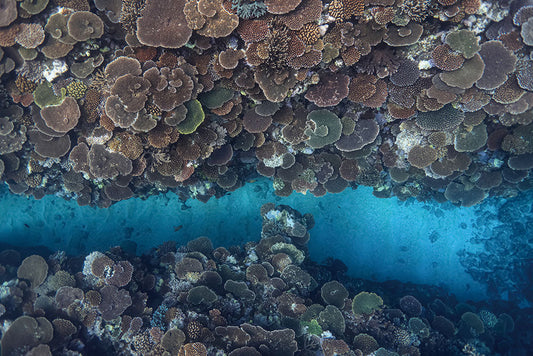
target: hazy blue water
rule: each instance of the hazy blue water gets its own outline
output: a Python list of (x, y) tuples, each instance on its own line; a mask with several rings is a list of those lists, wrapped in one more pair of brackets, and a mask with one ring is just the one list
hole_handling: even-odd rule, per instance
[[(371, 193), (371, 189), (365, 187), (319, 198), (308, 195), (294, 194), (287, 198), (275, 197), (269, 181), (260, 180), (219, 199), (212, 199), (206, 204), (192, 199), (183, 204), (173, 193), (151, 197), (146, 200), (132, 199), (118, 203), (107, 209), (80, 207), (75, 202), (49, 196), (39, 201), (9, 194), (4, 188), (0, 202), (0, 241), (24, 246), (43, 245), (53, 250), (63, 250), (71, 254), (85, 254), (95, 250), (103, 250), (130, 240), (138, 244), (137, 252), (141, 253), (168, 240), (175, 240), (181, 244), (199, 236), (209, 236), (216, 246), (240, 245), (249, 240), (259, 240), (261, 227), (260, 206), (267, 202), (289, 205), (303, 213), (312, 213), (317, 225), (311, 230), (310, 251), (312, 259), (321, 261), (330, 256), (341, 260), (348, 265), (350, 275), (381, 281), (391, 279), (444, 286), (461, 298), (484, 299), (486, 286), (473, 280), (462, 264), (458, 252), (462, 250), (462, 256), (479, 257), (486, 247), (479, 239), (501, 224), (496, 209), (503, 201), (472, 208), (457, 208), (450, 204), (422, 203), (414, 201), (400, 202), (396, 199), (377, 199)], [(476, 278), (484, 282), (486, 276)], [(478, 243), (472, 244), (472, 238)], [(531, 255), (531, 249), (525, 255)]]

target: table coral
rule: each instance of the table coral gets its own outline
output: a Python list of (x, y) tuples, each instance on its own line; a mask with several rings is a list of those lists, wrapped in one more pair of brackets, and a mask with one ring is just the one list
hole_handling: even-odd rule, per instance
[[(172, 48), (178, 48), (186, 44), (192, 34), (192, 32), (187, 25), (187, 21), (184, 11), (186, 0), (173, 1), (171, 0), (147, 0), (143, 9), (136, 23), (137, 29), (136, 36), (140, 43), (143, 44), (156, 47), (161, 46)], [(166, 25), (164, 29), (160, 28), (162, 24)], [(159, 16), (166, 16), (164, 20)]]

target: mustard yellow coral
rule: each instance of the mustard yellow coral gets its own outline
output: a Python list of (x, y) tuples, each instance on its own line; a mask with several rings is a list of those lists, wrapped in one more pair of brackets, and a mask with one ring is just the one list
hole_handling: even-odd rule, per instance
[(67, 85), (67, 95), (72, 97), (75, 99), (79, 99), (83, 98), (86, 93), (88, 89), (87, 85), (80, 81), (74, 81)]

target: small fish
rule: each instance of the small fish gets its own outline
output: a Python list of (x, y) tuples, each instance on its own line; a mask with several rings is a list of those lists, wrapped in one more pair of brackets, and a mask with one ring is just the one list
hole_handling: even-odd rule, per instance
[(26, 228), (30, 228), (30, 226), (26, 223), (24, 223), (24, 225)]
[(180, 226), (174, 226), (174, 232), (177, 232), (183, 228), (183, 225), (178, 225)]

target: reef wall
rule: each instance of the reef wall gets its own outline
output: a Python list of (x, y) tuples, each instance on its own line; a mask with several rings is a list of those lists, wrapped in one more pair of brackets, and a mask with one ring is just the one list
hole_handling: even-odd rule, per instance
[(54, 193), (82, 204), (107, 207), (117, 201), (172, 190), (185, 199), (193, 197), (204, 201), (231, 192), (260, 175), (271, 178), (277, 194), (284, 197), (295, 191), (320, 196), (360, 185), (373, 187), (376, 197), (446, 201), (463, 206), (473, 206), (488, 196), (513, 197), (532, 187), (533, 149), (533, 67), (530, 54), (533, 43), (533, 5), (532, 1), (427, 0), (263, 0), (92, 0), (4, 0), (0, 9), (0, 63), (2, 106), (0, 110), (0, 175), (13, 193), (39, 198)]

